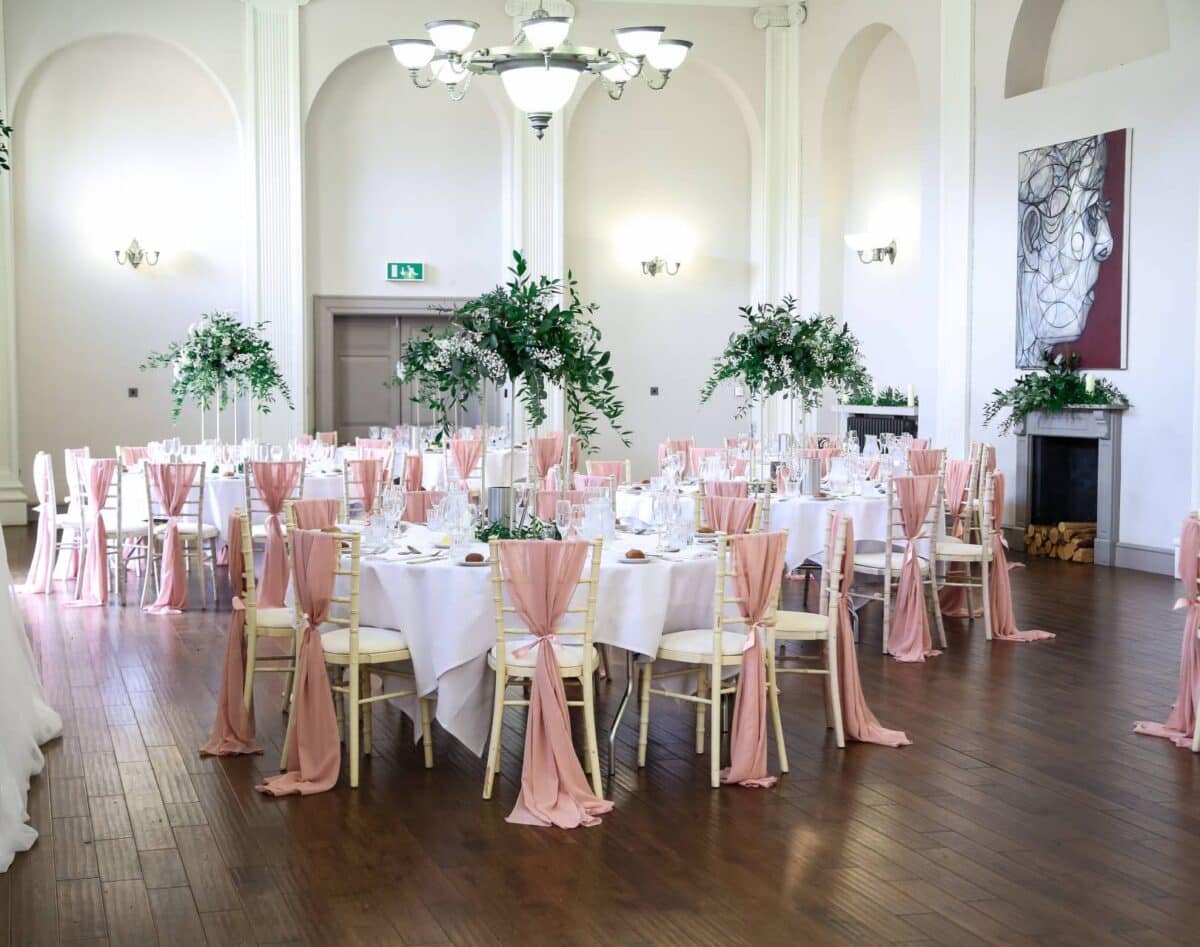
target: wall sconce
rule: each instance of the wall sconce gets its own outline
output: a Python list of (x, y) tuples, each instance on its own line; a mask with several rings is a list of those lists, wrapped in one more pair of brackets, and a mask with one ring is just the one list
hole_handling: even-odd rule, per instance
[(653, 277), (661, 272), (669, 276), (675, 276), (679, 271), (681, 265), (678, 261), (671, 265), (661, 257), (657, 256), (651, 260), (641, 262), (643, 274)]
[(141, 248), (136, 237), (125, 250), (114, 250), (115, 261), (120, 265), (129, 264), (133, 269), (137, 269), (144, 261), (150, 266), (156, 265), (160, 255), (160, 251), (147, 251)]
[(896, 241), (873, 233), (856, 233), (845, 235), (845, 242), (848, 247), (856, 252), (861, 262), (865, 264), (887, 260), (890, 264), (894, 264), (897, 250)]

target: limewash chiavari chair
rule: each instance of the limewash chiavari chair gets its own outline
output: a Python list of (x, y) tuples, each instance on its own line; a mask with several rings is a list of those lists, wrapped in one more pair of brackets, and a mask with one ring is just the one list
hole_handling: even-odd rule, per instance
[[(603, 799), (595, 717), (594, 678), (600, 664), (600, 653), (593, 643), (597, 599), (599, 590), (602, 540), (591, 540), (590, 565), (585, 565), (559, 627), (552, 631), (558, 642), (529, 646), (538, 641), (505, 596), (505, 586), (510, 580), (501, 566), (499, 541), (493, 538), (489, 544), (497, 639), (488, 656), (488, 663), (496, 675), (492, 719), (483, 792), (484, 800), (491, 799), (500, 758), (504, 708), (509, 707), (528, 707), (527, 689), (533, 679), (539, 647), (555, 647), (561, 677), (565, 680), (579, 680), (583, 699), (566, 701), (568, 707), (581, 707), (585, 726), (584, 767), (590, 774), (594, 795)], [(520, 685), (523, 689), (521, 698), (507, 697), (508, 687)], [(582, 588), (587, 590), (584, 604), (576, 604)], [(582, 616), (569, 625), (571, 615)]]
[[(845, 736), (838, 666), (838, 608), (841, 595), (842, 573), (845, 551), (848, 517), (839, 517), (836, 533), (832, 535), (834, 518), (831, 514), (828, 518), (826, 548), (833, 556), (822, 571), (818, 613), (782, 609), (782, 582), (780, 588), (780, 602), (776, 613), (775, 640), (781, 646), (774, 665), (774, 675), (789, 673), (822, 675), (823, 679), (827, 727), (834, 730), (837, 747), (845, 747)], [(784, 656), (781, 644), (786, 641), (822, 642), (821, 664), (817, 667), (804, 666), (805, 658), (798, 656)], [(780, 739), (781, 770), (788, 772), (786, 749)], [(800, 666), (779, 664), (781, 660), (793, 661)]]
[[(881, 552), (856, 552), (854, 558), (855, 575), (882, 577), (883, 586), (880, 593), (855, 590), (855, 597), (859, 599), (881, 601), (883, 606), (882, 652), (887, 653), (891, 622), (893, 586), (898, 582), (907, 545), (896, 487), (897, 478), (891, 478), (887, 486), (887, 524), (884, 548)], [(939, 645), (944, 648), (946, 641), (941, 612), (936, 599), (937, 539), (940, 527), (945, 527), (942, 515), (941, 483), (939, 478), (938, 488), (922, 518), (920, 535), (928, 544), (930, 553), (928, 557), (916, 556), (921, 578), (925, 591), (926, 607), (934, 613)]]
[[(267, 530), (265, 521), (270, 512), (260, 490), (254, 471), (259, 467), (267, 467), (277, 463), (284, 464), (293, 462), (285, 461), (266, 461), (262, 462), (248, 461), (243, 464), (244, 469), (243, 482), (245, 510), (250, 524), (251, 535), (254, 541), (261, 545), (266, 542)], [(305, 461), (302, 459), (296, 462), (300, 464), (300, 472), (294, 488), (284, 503), (304, 499)], [(247, 545), (247, 551), (254, 547)]]
[[(990, 472), (985, 475), (983, 493), (977, 529), (968, 531), (966, 540), (960, 541), (944, 538), (937, 540), (935, 554), (937, 563), (959, 564), (964, 568), (953, 572), (948, 571), (938, 583), (939, 588), (962, 588), (966, 590), (969, 616), (974, 614), (971, 592), (977, 589), (981, 595), (985, 635), (986, 640), (992, 640), (992, 625), (989, 589), (989, 570), (993, 560), (992, 533), (991, 525), (994, 500), (994, 474)], [(972, 573), (972, 565), (978, 566), (978, 576)]]
[[(145, 563), (147, 549), (139, 543), (135, 546), (131, 545), (127, 556), (125, 546), (127, 541), (138, 541), (146, 535), (147, 520), (129, 517), (124, 510), (123, 487), (119, 460), (100, 510), (104, 520), (107, 539), (104, 568), (115, 573), (113, 577), (119, 603), (124, 604), (127, 566), (130, 559)], [(82, 579), (87, 552), (86, 539), (96, 518), (87, 489), (79, 489), (79, 497), (81, 530), (80, 534), (81, 550), (76, 589), (81, 589), (79, 583)], [(92, 457), (76, 457), (76, 482), (81, 485), (86, 482), (86, 465), (92, 461)]]
[[(654, 659), (640, 659), (638, 767), (645, 768), (650, 717), (650, 696), (658, 696), (693, 703), (695, 707), (695, 746), (697, 754), (703, 754), (706, 710), (711, 718), (708, 724), (710, 743), (710, 785), (716, 789), (720, 784), (721, 701), (724, 696), (737, 693), (737, 680), (727, 683), (724, 677), (725, 668), (741, 667), (749, 629), (731, 632), (726, 626), (748, 624), (749, 620), (740, 614), (730, 614), (726, 609), (742, 600), (728, 593), (727, 584), (735, 579), (740, 564), (736, 555), (731, 558), (730, 546), (724, 536), (718, 540), (716, 576), (714, 586), (714, 620), (713, 627), (664, 633)], [(776, 608), (773, 603), (760, 622), (766, 633), (762, 650), (767, 669), (765, 684), (781, 763), (786, 761), (775, 668), (775, 648), (774, 635)], [(694, 694), (653, 688), (653, 680), (696, 675), (697, 682)], [(654, 665), (659, 659), (689, 666), (655, 674)], [(783, 541), (786, 547), (786, 530)]]
[(348, 457), (343, 463), (343, 507), (349, 521), (354, 502), (360, 503), (364, 510), (364, 518), (368, 518), (381, 509), (383, 493), (386, 485), (389, 481), (382, 461), (379, 461), (380, 469), (371, 500), (369, 505), (364, 495), (366, 491), (363, 474), (363, 462), (370, 462), (372, 458), (353, 459)]
[(116, 456), (121, 465), (127, 468), (136, 466), (149, 458), (149, 452), (147, 446), (128, 446), (116, 445)]
[[(82, 569), (78, 567), (82, 548), (82, 496), (84, 492), (79, 475), (79, 460), (90, 458), (90, 447), (64, 448), (64, 468), (67, 491), (64, 501), (68, 506), (62, 522), (64, 547), (69, 553), (69, 560), (75, 564), (74, 577), (76, 581), (75, 597), (78, 598), (82, 588)], [(55, 578), (71, 578), (71, 570), (65, 566), (61, 571), (56, 558), (55, 569)], [(68, 540), (68, 529), (72, 534), (72, 539)]]
[[(74, 557), (79, 555), (82, 547), (82, 515), (78, 504), (62, 513), (58, 512), (57, 488), (52, 468), (46, 481), (48, 499), (45, 505), (50, 516), (53, 540), (51, 570), (54, 578), (65, 577), (56, 574), (59, 557), (64, 553)], [(69, 466), (68, 483), (77, 478), (78, 474), (73, 470), (75, 462), (71, 461)], [(50, 455), (46, 452), (38, 452), (39, 456), (44, 455), (44, 464), (53, 464)], [(79, 588), (77, 575), (76, 597), (78, 597)], [(38, 462), (35, 456), (35, 471)]]
[(632, 471), (631, 460), (627, 458), (622, 461), (599, 461), (587, 460), (586, 465), (586, 471), (589, 476), (608, 476), (615, 477), (618, 485), (626, 485), (632, 482)]
[(695, 495), (694, 516), (696, 529), (699, 530), (701, 526), (710, 525), (705, 514), (706, 499), (711, 500), (714, 505), (723, 505), (738, 506), (753, 503), (753, 512), (745, 532), (752, 533), (763, 531), (764, 516), (770, 516), (765, 511), (767, 501), (762, 497), (730, 497), (706, 496), (704, 484), (701, 482), (699, 492)]
[(317, 431), (315, 435), (316, 441), (324, 445), (332, 447), (336, 447), (338, 442), (338, 433), (335, 431)]
[[(217, 599), (216, 576), (219, 530), (204, 520), (205, 476), (205, 464), (197, 464), (197, 471), (178, 518), (178, 530), (185, 563), (189, 572), (194, 568), (199, 576), (203, 604), (207, 606), (207, 592), (204, 581), (204, 569), (207, 564), (211, 575), (214, 603)], [(166, 511), (153, 489), (151, 477), (148, 470), (145, 477), (146, 507), (149, 512), (146, 527), (156, 588), (161, 585), (163, 544), (168, 527)], [(146, 597), (146, 583), (143, 589), (143, 605)], [(252, 558), (248, 548), (247, 557)]]
[[(412, 658), (403, 631), (360, 625), (361, 535), (324, 531), (336, 538), (339, 558), (335, 567), (335, 589), (346, 589), (346, 594), (333, 594), (331, 612), (321, 631), (321, 644), (327, 669), (332, 669), (335, 679), (331, 687), (336, 703), (340, 694), (345, 701), (346, 741), (349, 759), (351, 789), (359, 786), (360, 754), (370, 756), (372, 747), (372, 703), (408, 697), (419, 698), (425, 767), (433, 768), (431, 699), (419, 696), (413, 672), (394, 667), (401, 662), (411, 662)], [(372, 694), (372, 676), (412, 679), (412, 688)], [(295, 714), (290, 714), (282, 751), (280, 767), (286, 770)], [(302, 631), (298, 631), (295, 649), (299, 648)], [(290, 701), (296, 701), (294, 682)]]
[[(259, 608), (253, 556), (250, 554), (252, 538), (250, 518), (240, 509), (234, 511), (239, 520), (243, 553), (243, 590), (242, 599), (245, 610), (244, 636), (245, 640), (245, 666), (243, 700), (245, 708), (249, 711), (253, 698), (254, 675), (264, 673), (286, 673), (283, 695), (283, 710), (287, 711), (295, 670), (296, 629), (297, 625), (295, 609), (291, 607)], [(259, 655), (257, 645), (260, 638), (289, 638), (289, 653), (281, 655)], [(259, 665), (265, 661), (272, 662), (264, 666)]]

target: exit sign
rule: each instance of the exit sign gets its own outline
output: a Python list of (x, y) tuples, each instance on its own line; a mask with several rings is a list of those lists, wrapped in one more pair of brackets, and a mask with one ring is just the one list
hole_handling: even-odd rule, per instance
[(387, 281), (424, 281), (425, 276), (424, 263), (420, 262), (387, 262)]

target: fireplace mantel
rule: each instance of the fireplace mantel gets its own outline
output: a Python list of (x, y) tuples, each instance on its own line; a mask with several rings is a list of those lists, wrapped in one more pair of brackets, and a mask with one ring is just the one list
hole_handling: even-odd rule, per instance
[(1032, 412), (1013, 426), (1017, 438), (1017, 449), (1014, 503), (1014, 522), (1023, 531), (1029, 522), (1029, 509), (1033, 475), (1030, 438), (1038, 436), (1092, 439), (1097, 441), (1097, 537), (1095, 543), (1095, 563), (1099, 565), (1114, 565), (1116, 557), (1116, 548), (1119, 530), (1121, 439), (1121, 420), (1125, 405), (1087, 405), (1067, 408), (1058, 413)]

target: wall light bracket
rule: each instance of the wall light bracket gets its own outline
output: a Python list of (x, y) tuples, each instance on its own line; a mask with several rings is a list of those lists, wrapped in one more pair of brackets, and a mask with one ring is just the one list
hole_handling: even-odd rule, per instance
[(894, 264), (897, 251), (896, 241), (872, 234), (858, 233), (845, 235), (845, 241), (848, 247), (856, 252), (861, 262), (865, 264), (885, 261)]
[(117, 263), (122, 266), (128, 263), (133, 269), (137, 269), (144, 261), (150, 266), (155, 266), (159, 260), (160, 251), (148, 251), (141, 248), (136, 237), (125, 250), (117, 250), (113, 252)]
[(669, 263), (660, 257), (657, 256), (651, 260), (642, 262), (642, 270), (643, 274), (653, 277), (658, 275), (660, 272), (670, 276), (674, 276), (679, 272), (681, 264), (679, 262)]

